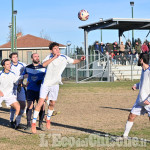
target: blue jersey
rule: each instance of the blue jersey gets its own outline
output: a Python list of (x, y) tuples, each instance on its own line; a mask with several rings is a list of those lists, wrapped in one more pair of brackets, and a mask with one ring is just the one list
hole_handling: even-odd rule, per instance
[(40, 89), (40, 87), (45, 75), (45, 68), (40, 64), (37, 66), (33, 66), (35, 65), (31, 64), (27, 66), (26, 65), (25, 71), (24, 69), (23, 75), (28, 74), (28, 78), (27, 80), (29, 83), (27, 87), (27, 90), (39, 91)]

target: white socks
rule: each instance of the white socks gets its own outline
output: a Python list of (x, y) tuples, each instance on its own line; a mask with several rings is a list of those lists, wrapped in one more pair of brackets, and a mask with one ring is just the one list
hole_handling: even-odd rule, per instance
[(32, 123), (36, 123), (37, 118), (39, 114), (39, 111), (34, 110)]
[(48, 108), (47, 116), (47, 120), (51, 120), (50, 119), (52, 115), (54, 110), (49, 110)]
[(123, 136), (126, 137), (127, 137), (133, 125), (133, 122), (127, 121), (125, 128), (125, 130)]

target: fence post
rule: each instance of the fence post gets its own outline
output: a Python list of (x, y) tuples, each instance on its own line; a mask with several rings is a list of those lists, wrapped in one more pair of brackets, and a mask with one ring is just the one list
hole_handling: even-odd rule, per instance
[(110, 66), (109, 55), (107, 55), (107, 64), (108, 68), (107, 75), (108, 82), (110, 82)]
[[(76, 83), (78, 83), (78, 69), (77, 65), (79, 64), (75, 64), (76, 70)], [(76, 54), (76, 58), (77, 60), (77, 56)]]
[(133, 81), (133, 58), (131, 54), (131, 81)]

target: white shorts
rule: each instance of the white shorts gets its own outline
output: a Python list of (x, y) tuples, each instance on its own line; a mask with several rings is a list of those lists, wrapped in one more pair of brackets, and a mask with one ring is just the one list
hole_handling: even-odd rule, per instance
[(40, 98), (46, 99), (47, 95), (48, 97), (48, 101), (51, 100), (56, 101), (58, 96), (59, 89), (59, 85), (50, 86), (46, 86), (42, 84), (40, 90)]
[(7, 97), (3, 96), (5, 97), (0, 97), (0, 107), (2, 107), (1, 103), (4, 101), (5, 101), (7, 107), (8, 107), (12, 104), (16, 102), (17, 102), (16, 96), (14, 95)]
[(26, 97), (24, 88), (22, 87), (21, 86), (21, 91), (19, 93), (15, 87), (13, 90), (14, 95), (18, 96), (17, 97), (17, 100), (20, 101), (26, 101)]
[(131, 111), (132, 114), (139, 115), (145, 115), (143, 114), (148, 113), (149, 118), (150, 116), (150, 105), (147, 105), (143, 106), (136, 102), (135, 103)]

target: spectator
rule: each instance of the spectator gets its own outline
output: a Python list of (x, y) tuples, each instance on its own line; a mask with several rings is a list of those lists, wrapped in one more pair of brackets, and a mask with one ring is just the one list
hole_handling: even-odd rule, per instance
[(116, 60), (114, 58), (115, 55), (114, 52), (111, 52), (110, 56), (111, 54), (111, 62), (113, 62), (113, 64), (116, 64)]
[(148, 45), (147, 47), (146, 42), (144, 42), (141, 48), (143, 53), (148, 53), (149, 52)]
[(114, 42), (113, 45), (113, 51), (116, 56), (119, 48), (117, 42)]
[(123, 65), (126, 65), (126, 60), (127, 60), (124, 54), (125, 53), (121, 53), (121, 58), (120, 56), (121, 60), (121, 64)]
[(104, 45), (102, 41), (100, 44), (100, 52), (104, 54)]
[(114, 59), (116, 64), (120, 64), (121, 58), (119, 54), (119, 52), (117, 52), (117, 56), (116, 54), (113, 58)]
[(126, 44), (126, 48), (128, 51), (132, 51), (132, 46), (130, 41), (129, 40)]
[(94, 48), (95, 46), (95, 52), (97, 55), (100, 50), (100, 47), (99, 42), (96, 42)]
[(149, 51), (150, 49), (150, 42), (148, 42), (148, 46), (147, 44)]
[(141, 52), (141, 46), (137, 41), (135, 44), (135, 50), (139, 55)]
[(120, 51), (119, 52), (120, 54), (125, 53), (125, 44), (124, 46), (123, 42), (121, 42), (120, 47)]
[(106, 53), (107, 51), (110, 55), (111, 52), (111, 49), (109, 43), (107, 43), (105, 47)]

